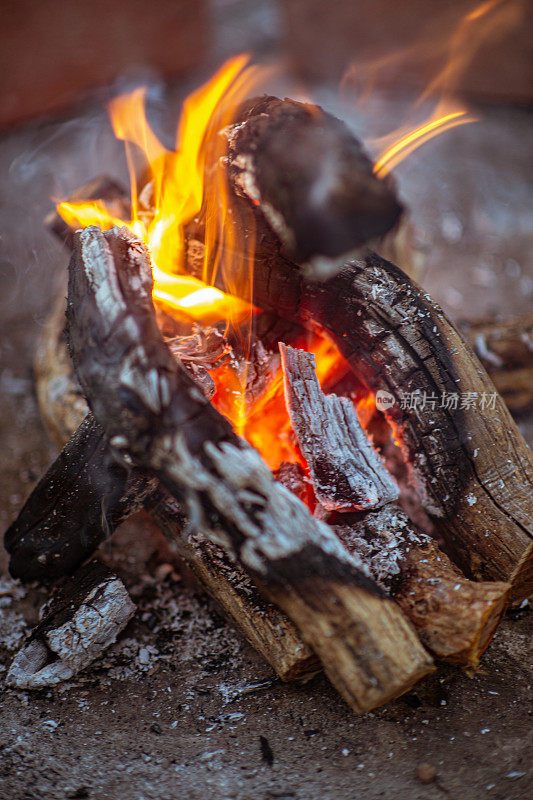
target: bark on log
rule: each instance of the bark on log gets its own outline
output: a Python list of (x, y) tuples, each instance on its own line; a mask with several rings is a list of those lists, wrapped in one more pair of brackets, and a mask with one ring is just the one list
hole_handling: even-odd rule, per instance
[(68, 316), (70, 345), (77, 374), (95, 417), (102, 423), (110, 444), (140, 467), (152, 470), (174, 497), (185, 504), (190, 523), (237, 558), (265, 594), (288, 614), (320, 659), (332, 682), (355, 711), (364, 712), (402, 693), (434, 668), (402, 612), (361, 571), (327, 526), (315, 521), (301, 502), (276, 482), (256, 452), (244, 444), (203, 396), (181, 366), (174, 361), (157, 328), (151, 296), (151, 269), (144, 247), (127, 231), (105, 233), (90, 227), (78, 235), (70, 268)]
[[(242, 258), (243, 269), (253, 271), (253, 304), (316, 330), (332, 339), (359, 379), (372, 393), (387, 392), (392, 404), (384, 411), (396, 432), (427, 510), (431, 513), (456, 562), (468, 577), (512, 582), (511, 600), (521, 600), (533, 591), (533, 456), (480, 362), (439, 307), (397, 267), (369, 251), (362, 259), (350, 261), (334, 276), (326, 280), (316, 280), (283, 254), (281, 243), (260, 212), (239, 195), (236, 186), (232, 203), (237, 226), (253, 212), (255, 249), (252, 261)], [(418, 395), (426, 399), (425, 409), (410, 400)], [(201, 236), (201, 226), (191, 226), (191, 236)], [(233, 286), (240, 285), (234, 275)]]
[(237, 122), (227, 130), (229, 146), (228, 163), (235, 184), (243, 194), (260, 207), (292, 256), (304, 261), (316, 255), (335, 257), (354, 249), (390, 230), (399, 219), (402, 209), (393, 192), (391, 179), (381, 180), (374, 175), (371, 162), (359, 142), (345, 124), (317, 106), (274, 97), (264, 96), (247, 101), (237, 112)]
[[(345, 513), (350, 501), (350, 487), (346, 486), (343, 495), (345, 506), (337, 508), (335, 529), (347, 550), (360, 558), (371, 576), (397, 601), (414, 625), (421, 640), (438, 659), (475, 667), (488, 644), (505, 609), (510, 587), (505, 582), (480, 583), (467, 580), (428, 536), (415, 528), (405, 513), (393, 502), (398, 496), (398, 491), (384, 464), (373, 450), (349, 400), (323, 393), (316, 377), (313, 354), (281, 345), (287, 405), (300, 448), (305, 457), (308, 450), (306, 443), (311, 429), (313, 438), (312, 457), (343, 464), (344, 450), (350, 449), (350, 476), (355, 487), (354, 500), (361, 497), (360, 482), (364, 481), (367, 499), (383, 495), (382, 488), (390, 484), (392, 489), (377, 508), (372, 499), (359, 504), (359, 514)], [(317, 478), (311, 468), (313, 486), (322, 488), (321, 477)]]
[(490, 376), (495, 386), (513, 414), (520, 415), (533, 407), (533, 313), (514, 318), (498, 321), (489, 319), (463, 325), (467, 339), (471, 346)]

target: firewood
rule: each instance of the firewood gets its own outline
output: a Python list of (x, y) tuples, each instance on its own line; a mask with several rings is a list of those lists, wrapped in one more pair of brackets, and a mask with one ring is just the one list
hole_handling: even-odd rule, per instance
[(228, 164), (234, 183), (242, 194), (259, 206), (291, 255), (304, 261), (315, 255), (338, 256), (386, 233), (398, 222), (402, 208), (394, 193), (391, 180), (379, 180), (374, 173), (371, 162), (359, 141), (344, 123), (315, 105), (265, 96), (245, 102), (236, 114), (236, 123), (226, 130), (229, 144)]
[[(248, 224), (250, 212), (254, 215), (255, 252), (251, 260), (244, 258), (244, 268), (253, 270), (253, 301), (256, 306), (323, 333), (333, 341), (367, 389), (390, 403), (384, 410), (397, 435), (422, 498), (455, 560), (466, 576), (512, 583), (511, 600), (524, 599), (533, 589), (533, 456), (480, 362), (440, 308), (402, 270), (370, 251), (363, 257), (345, 263), (335, 275), (325, 280), (316, 279), (284, 254), (282, 244), (258, 208), (251, 205), (235, 185), (231, 206), (237, 225)], [(191, 226), (191, 236), (201, 236), (201, 225)], [(238, 276), (233, 276), (233, 286), (239, 286)], [(221, 275), (216, 284), (224, 288)], [(422, 399), (426, 404), (424, 411), (419, 407)]]
[(214, 598), (252, 646), (268, 661), (283, 681), (301, 680), (321, 670), (321, 665), (311, 648), (303, 641), (294, 623), (275, 605), (263, 596), (240, 565), (230, 559), (221, 547), (201, 535), (187, 529), (187, 520), (180, 505), (167, 491), (160, 487), (145, 503), (145, 508), (167, 537), (175, 543), (179, 555), (189, 565), (200, 584)]
[[(180, 555), (191, 568), (199, 583), (219, 603), (226, 614), (252, 645), (271, 665), (283, 681), (301, 680), (321, 668), (318, 660), (308, 645), (303, 642), (293, 622), (273, 604), (263, 598), (247, 574), (213, 543), (187, 532), (186, 519), (181, 507), (160, 485), (158, 479), (145, 477), (138, 470), (107, 472), (108, 465), (113, 463), (110, 452), (97, 468), (95, 460), (92, 465), (102, 476), (102, 482), (90, 484), (85, 481), (84, 451), (71, 441), (59, 458), (69, 463), (69, 473), (75, 483), (54, 483), (55, 504), (39, 521), (38, 527), (29, 531), (26, 526), (33, 523), (26, 514), (17, 520), (17, 534), (8, 536), (11, 558), (10, 569), (15, 578), (47, 580), (67, 575), (97, 548), (101, 541), (112, 535), (117, 524), (138, 510), (141, 504), (168, 537), (177, 545)], [(87, 412), (87, 405), (74, 373), (64, 334), (65, 312), (65, 292), (61, 292), (43, 331), (35, 359), (36, 387), (44, 420), (56, 443), (63, 448), (71, 436), (78, 440), (81, 432), (75, 433), (81, 410)], [(102, 484), (106, 489), (114, 484), (114, 507), (108, 495), (105, 514), (94, 517), (91, 535), (82, 537), (88, 548), (77, 549), (71, 558), (71, 543), (86, 526), (86, 503), (78, 503), (77, 498), (90, 492), (94, 494), (93, 508), (101, 507), (102, 499), (97, 497)], [(189, 355), (205, 364), (206, 349), (189, 338), (168, 342), (174, 355)], [(101, 432), (95, 420), (86, 419), (83, 427), (88, 435), (100, 440)], [(39, 485), (27, 503), (38, 508), (42, 498)], [(53, 548), (52, 573), (47, 559), (38, 560), (49, 548)], [(221, 355), (220, 344), (208, 350), (209, 359)], [(206, 381), (201, 382), (204, 394), (209, 387)], [(58, 516), (56, 508), (63, 508), (66, 514)], [(135, 492), (127, 492), (128, 480)], [(57, 469), (52, 466), (50, 473), (56, 477)], [(63, 526), (66, 516), (69, 524), (66, 531)], [(197, 381), (198, 374), (191, 373)]]
[(357, 419), (353, 403), (347, 398), (330, 395), (326, 397), (322, 392), (315, 373), (314, 355), (280, 344), (287, 407), (300, 449), (309, 467), (316, 496), (321, 505), (328, 510), (350, 511), (378, 508), (397, 499), (399, 494), (398, 488), (388, 473), (382, 466), (377, 455)]
[(467, 340), (487, 371), (502, 397), (513, 414), (522, 414), (533, 407), (533, 314), (529, 313), (521, 316), (500, 321), (489, 319), (463, 324)]
[(34, 580), (48, 581), (69, 574), (88, 558), (121, 521), (142, 507), (144, 499), (155, 487), (155, 482), (119, 463), (107, 445), (102, 428), (88, 415), (56, 460), (34, 489), (15, 521), (7, 530), (4, 537), (5, 548), (11, 556), (9, 568), (12, 575), (25, 581)]
[[(281, 344), (287, 406), (301, 451), (307, 459), (309, 434), (313, 437), (311, 458), (328, 457), (328, 461), (344, 464), (343, 454), (349, 449), (352, 483), (343, 493), (344, 505), (336, 507), (335, 529), (346, 549), (360, 557), (371, 576), (396, 600), (413, 623), (421, 640), (436, 658), (475, 667), (488, 644), (505, 609), (510, 586), (502, 582), (482, 583), (467, 580), (428, 536), (413, 525), (406, 514), (393, 502), (398, 496), (398, 492), (384, 464), (374, 451), (349, 399), (323, 394), (316, 376), (313, 355)], [(310, 466), (311, 477), (318, 501), (321, 497), (322, 480)], [(351, 485), (360, 513), (348, 514)], [(362, 504), (359, 486), (363, 480), (367, 499)], [(378, 508), (373, 497), (381, 497)], [(383, 486), (390, 490), (384, 495)]]
[(102, 424), (111, 446), (138, 467), (151, 470), (171, 494), (184, 504), (190, 524), (232, 555), (268, 597), (285, 611), (320, 659), (329, 678), (349, 704), (359, 712), (371, 709), (406, 691), (414, 682), (434, 669), (432, 662), (397, 606), (359, 568), (356, 560), (347, 553), (329, 527), (312, 518), (304, 504), (274, 480), (258, 453), (244, 443), (204, 397), (182, 366), (173, 359), (157, 328), (151, 294), (152, 283), (150, 262), (142, 244), (127, 230), (105, 233), (90, 227), (78, 235), (70, 267), (68, 313), (70, 346), (77, 375), (96, 419)]
[(122, 582), (101, 563), (95, 560), (83, 567), (54, 593), (43, 610), (41, 621), (30, 634), (24, 645), (14, 658), (7, 675), (6, 684), (19, 689), (39, 689), (68, 680), (84, 669), (110, 646), (125, 627), (135, 612), (135, 606)]

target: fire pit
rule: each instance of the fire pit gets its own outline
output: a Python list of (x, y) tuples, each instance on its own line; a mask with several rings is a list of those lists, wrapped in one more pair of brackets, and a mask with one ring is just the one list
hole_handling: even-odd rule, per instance
[[(383, 158), (374, 167), (349, 129), (316, 106), (266, 96), (249, 100), (253, 73), (237, 58), (185, 104), (178, 149), (168, 153), (145, 124), (140, 92), (112, 103), (115, 134), (144, 148), (149, 169), (139, 178), (133, 175), (131, 204), (117, 186), (102, 181), (60, 204), (51, 225), (71, 242), (66, 339), (56, 322), (47, 333), (54, 370), (69, 364), (61, 350), (67, 341), (76, 376), (91, 411), (74, 433), (61, 410), (62, 423), (73, 435), (5, 536), (13, 575), (25, 579), (52, 580), (75, 571), (124, 518), (143, 506), (179, 544), (183, 558), (283, 679), (302, 678), (322, 668), (355, 712), (365, 712), (401, 694), (435, 669), (433, 658), (476, 667), (507, 604), (527, 597), (533, 585), (531, 454), (484, 368), (440, 308), (399, 269), (369, 247), (398, 225), (401, 210)], [(392, 436), (444, 547), (413, 523), (398, 503), (399, 489), (368, 435), (373, 431), (377, 449), (393, 451)], [(50, 663), (43, 649), (28, 669), (18, 660), (11, 680), (26, 685)], [(49, 636), (78, 612), (67, 598), (45, 626), (48, 652), (55, 648)], [(77, 397), (77, 389), (66, 382), (60, 409)], [(88, 591), (76, 603), (88, 605)]]

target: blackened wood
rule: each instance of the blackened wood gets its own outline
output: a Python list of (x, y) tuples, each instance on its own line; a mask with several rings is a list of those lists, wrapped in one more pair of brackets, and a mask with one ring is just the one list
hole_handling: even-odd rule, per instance
[(357, 418), (351, 399), (334, 395), (325, 396), (321, 389), (316, 375), (314, 354), (280, 344), (284, 381), (286, 405), (299, 446), (310, 470), (316, 496), (322, 506), (330, 511), (345, 511), (378, 508), (399, 498), (399, 490), (371, 445)]
[(52, 465), (34, 489), (17, 518), (5, 533), (4, 544), (10, 556), (9, 569), (12, 576), (25, 581), (34, 580), (48, 581), (72, 573), (109, 536), (121, 521), (142, 507), (144, 499), (155, 487), (154, 482), (127, 466), (118, 462), (108, 446), (102, 429), (89, 414)]
[(78, 235), (70, 267), (68, 312), (70, 345), (77, 374), (95, 416), (100, 421), (111, 444), (140, 467), (152, 470), (174, 497), (184, 504), (191, 525), (232, 554), (270, 599), (280, 606), (297, 626), (306, 642), (315, 650), (332, 682), (354, 709), (360, 712), (373, 708), (406, 691), (416, 681), (433, 670), (432, 662), (396, 605), (364, 575), (327, 526), (312, 518), (307, 508), (274, 479), (256, 451), (244, 444), (203, 396), (180, 364), (176, 363), (158, 331), (151, 296), (151, 266), (142, 244), (127, 230), (105, 234), (90, 227)]
[(293, 257), (304, 261), (315, 255), (338, 256), (384, 234), (392, 228), (399, 219), (402, 209), (394, 193), (392, 181), (378, 179), (373, 172), (372, 163), (358, 140), (345, 124), (318, 106), (264, 95), (246, 102), (237, 113), (235, 123), (225, 131), (228, 138), (228, 168), (234, 183), (245, 196), (258, 205)]
[[(271, 665), (283, 681), (299, 680), (321, 668), (318, 660), (308, 645), (304, 643), (294, 623), (278, 608), (262, 596), (247, 574), (216, 545), (187, 531), (187, 520), (179, 503), (167, 493), (155, 478), (150, 481), (158, 485), (154, 492), (145, 496), (143, 506), (167, 536), (173, 540), (201, 585), (222, 607), (234, 624)], [(44, 419), (59, 446), (63, 447), (76, 430), (81, 396), (86, 411), (87, 406), (75, 377), (63, 334), (65, 315), (65, 292), (60, 292), (57, 302), (44, 328), (36, 359), (36, 386)], [(215, 363), (224, 357), (225, 346), (217, 336), (209, 347), (203, 334), (197, 342), (195, 335), (168, 342), (171, 349), (181, 357), (190, 356), (193, 364), (203, 367), (207, 360)], [(33, 545), (37, 556), (61, 534), (63, 520), (52, 511), (51, 515), (41, 523)], [(85, 509), (83, 505), (79, 508), (69, 505), (69, 520), (72, 531), (77, 518), (80, 529), (85, 525)], [(67, 559), (63, 564), (60, 556), (53, 562), (54, 574), (58, 576), (69, 567), (69, 548), (63, 548)], [(107, 516), (100, 519), (102, 526), (101, 539), (112, 533), (110, 521), (113, 511), (109, 506)], [(124, 508), (122, 516), (127, 517), (126, 496), (116, 499)], [(132, 514), (138, 507), (138, 498), (134, 494), (130, 510)], [(83, 465), (73, 466), (72, 473), (78, 472), (83, 475)], [(92, 535), (94, 548), (99, 544), (100, 536)], [(75, 497), (79, 490), (72, 486), (70, 493)], [(100, 468), (105, 474), (105, 464)]]
[[(475, 667), (488, 644), (504, 611), (510, 586), (501, 582), (484, 583), (468, 581), (425, 533), (415, 528), (405, 513), (393, 502), (398, 496), (398, 491), (383, 462), (374, 452), (349, 399), (323, 394), (316, 377), (313, 354), (281, 345), (287, 404), (300, 448), (305, 457), (327, 454), (331, 460), (341, 465), (347, 461), (342, 455), (348, 451), (351, 482), (345, 485), (343, 493), (344, 506), (337, 507), (335, 530), (346, 548), (360, 558), (370, 574), (400, 605), (415, 626), (422, 641), (438, 659)], [(322, 480), (308, 461), (317, 500), (322, 497)], [(351, 501), (357, 501), (360, 514), (345, 513)], [(313, 438), (312, 447), (308, 447), (309, 429)], [(361, 483), (366, 490), (363, 495), (360, 489)], [(376, 505), (374, 497), (382, 501)]]
[[(361, 382), (373, 393), (386, 392), (392, 403), (383, 411), (395, 430), (411, 470), (411, 476), (455, 560), (467, 576), (512, 582), (512, 600), (524, 599), (533, 589), (533, 456), (506, 407), (476, 356), (437, 304), (400, 269), (370, 251), (362, 258), (350, 261), (334, 276), (326, 280), (313, 279), (297, 264), (284, 255), (281, 244), (260, 211), (239, 195), (240, 189), (235, 186), (232, 210), (238, 222), (254, 214), (254, 256), (243, 263), (243, 269), (253, 271), (253, 304), (322, 333), (333, 340)], [(239, 286), (238, 276), (234, 276), (233, 284)], [(233, 261), (239, 264), (240, 251)]]

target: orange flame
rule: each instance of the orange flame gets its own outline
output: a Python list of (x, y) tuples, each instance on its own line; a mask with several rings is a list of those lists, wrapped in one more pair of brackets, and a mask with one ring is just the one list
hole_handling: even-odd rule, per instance
[(456, 126), (476, 121), (476, 118), (462, 110), (449, 113), (423, 125), (399, 139), (375, 162), (374, 171), (378, 177), (383, 178), (399, 163), (403, 160), (422, 144), (434, 137)]
[[(110, 213), (102, 201), (62, 202), (57, 207), (59, 213), (71, 227), (99, 226), (105, 230), (115, 226), (127, 226), (146, 243), (151, 253), (154, 279), (154, 299), (196, 320), (211, 324), (219, 320), (238, 323), (251, 315), (251, 287), (239, 287), (239, 297), (249, 297), (249, 302), (213, 288), (214, 274), (202, 281), (182, 274), (185, 252), (185, 227), (200, 211), (204, 202), (204, 172), (206, 163), (216, 163), (223, 154), (224, 144), (218, 132), (231, 122), (231, 112), (265, 74), (257, 67), (246, 67), (248, 56), (242, 55), (227, 62), (211, 80), (188, 98), (185, 103), (177, 135), (176, 151), (170, 151), (163, 146), (148, 124), (145, 111), (145, 89), (141, 87), (129, 94), (115, 98), (108, 106), (115, 136), (125, 142), (131, 189), (131, 220), (120, 219)], [(228, 205), (224, 181), (220, 180), (216, 212), (207, 216), (206, 243), (218, 251), (209, 253), (209, 263), (221, 264), (228, 237), (235, 234), (232, 226), (225, 224)], [(139, 196), (135, 155), (141, 152), (147, 165), (148, 182)], [(144, 200), (143, 193), (150, 193), (148, 209)], [(247, 240), (247, 246), (253, 248), (253, 241)], [(243, 248), (232, 248), (238, 253)], [(245, 270), (235, 270), (242, 275)]]

